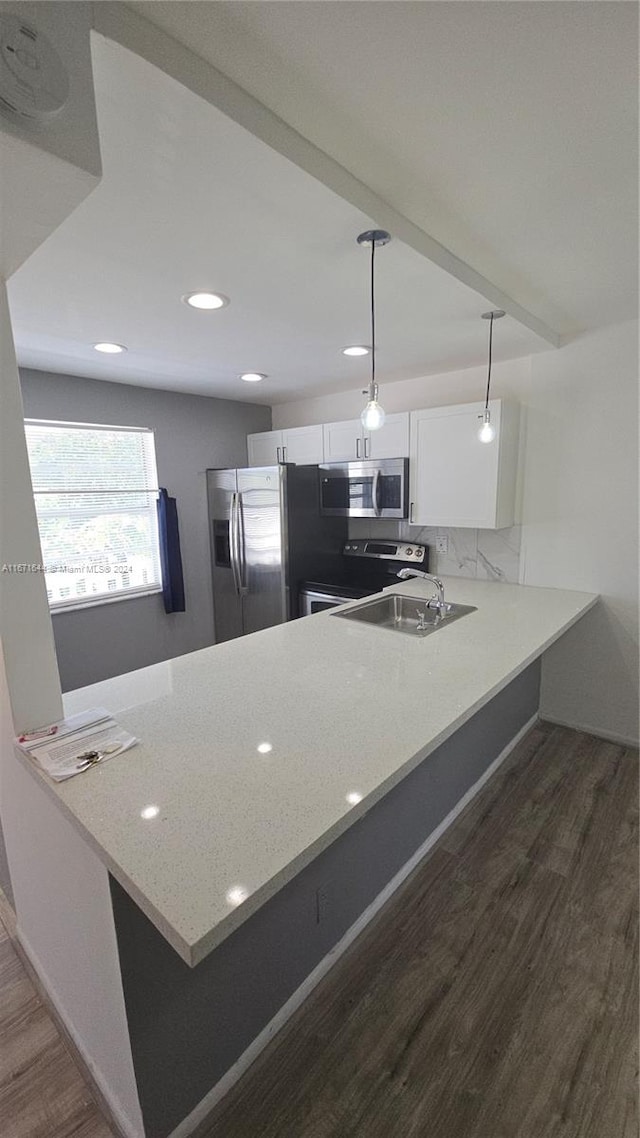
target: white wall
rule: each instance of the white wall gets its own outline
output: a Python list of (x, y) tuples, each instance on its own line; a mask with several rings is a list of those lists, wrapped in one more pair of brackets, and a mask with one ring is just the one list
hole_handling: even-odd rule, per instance
[[(638, 740), (638, 405), (638, 327), (635, 321), (591, 332), (559, 349), (495, 365), (492, 380), (492, 395), (516, 399), (523, 407), (518, 518), (522, 524), (519, 575), (523, 584), (582, 589), (601, 593), (602, 603), (546, 655), (543, 671), (542, 713), (552, 719), (631, 743)], [(388, 412), (478, 400), (484, 395), (485, 368), (476, 368), (382, 385), (380, 399)], [(274, 429), (357, 417), (363, 406), (360, 385), (349, 392), (273, 406)], [(500, 535), (451, 533), (462, 549), (439, 569), (470, 576), (471, 554), (486, 541), (491, 560), (500, 562)]]
[(0, 637), (5, 663), (9, 700), (16, 728), (22, 730), (60, 718), (62, 709), (52, 627), (43, 573), (37, 572), (11, 572), (9, 565), (39, 565), (42, 559), (23, 423), (23, 405), (10, 321), (5, 281), (0, 280), (0, 486), (2, 490), (0, 497)]
[[(480, 400), (484, 399), (486, 386), (486, 367), (482, 366), (386, 384), (381, 371), (380, 388), (380, 400), (387, 413)], [(277, 429), (358, 418), (366, 401), (361, 392), (368, 382), (368, 360), (355, 362), (363, 381), (352, 390), (331, 395), (279, 404), (272, 407), (273, 429)], [(518, 401), (530, 374), (530, 357), (494, 364), (492, 370), (491, 393), (493, 397), (512, 397)]]
[(3, 226), (0, 265), (0, 804), (7, 858), (0, 847), (0, 873), (10, 872), (19, 936), (29, 951), (44, 984), (92, 1066), (127, 1134), (143, 1133), (131, 1058), (108, 887), (108, 874), (13, 754), (12, 737), (18, 730), (51, 722), (62, 715), (61, 694), (43, 573), (1, 572), (2, 564), (38, 564), (42, 561), (23, 423), (23, 410), (4, 277), (35, 249), (98, 181), (99, 160), (89, 45), (90, 6), (82, 3), (3, 5), (1, 11), (17, 11), (46, 30), (71, 71), (73, 112), (68, 120), (61, 114), (51, 134), (0, 119), (0, 164), (2, 168)]
[(43, 573), (12, 573), (8, 567), (13, 564), (37, 564), (42, 562), (23, 423), (23, 409), (8, 306), (5, 280), (0, 278), (0, 661), (4, 661), (0, 673), (0, 886), (13, 904), (15, 900), (11, 877), (11, 853), (3, 831), (6, 813), (14, 808), (9, 803), (5, 777), (7, 764), (13, 762), (13, 738), (17, 731), (61, 718), (62, 707), (52, 628)]
[(523, 580), (526, 584), (583, 589), (600, 593), (603, 602), (548, 653), (543, 674), (542, 708), (547, 717), (625, 740), (638, 740), (638, 325), (635, 321), (591, 332), (561, 349), (533, 357), (527, 412), (528, 423), (524, 489)]
[(30, 772), (15, 759), (6, 765), (4, 775), (6, 794), (11, 806), (4, 823), (17, 908), (17, 934), (53, 1003), (96, 1080), (126, 1138), (142, 1138), (144, 1133), (130, 1046), (107, 869)]

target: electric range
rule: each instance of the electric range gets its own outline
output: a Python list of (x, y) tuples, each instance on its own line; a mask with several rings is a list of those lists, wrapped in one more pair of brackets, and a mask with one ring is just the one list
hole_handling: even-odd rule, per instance
[(301, 616), (310, 615), (342, 604), (348, 601), (367, 597), (398, 581), (397, 575), (400, 569), (406, 566), (428, 571), (428, 547), (407, 542), (372, 539), (350, 539), (343, 547), (342, 569), (329, 581), (304, 581), (299, 590), (299, 612)]

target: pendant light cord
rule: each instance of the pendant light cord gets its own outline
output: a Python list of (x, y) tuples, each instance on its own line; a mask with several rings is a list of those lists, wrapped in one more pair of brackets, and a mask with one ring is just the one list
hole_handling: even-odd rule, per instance
[(485, 412), (488, 410), (492, 362), (492, 337), (494, 316), (493, 311), (490, 316), (489, 341), (488, 368), (487, 384), (485, 406)]
[[(371, 385), (373, 390), (375, 383), (376, 372), (375, 349), (375, 304), (374, 281), (375, 240), (371, 241), (371, 274), (370, 291), (371, 313)], [(371, 398), (376, 398), (374, 393)]]

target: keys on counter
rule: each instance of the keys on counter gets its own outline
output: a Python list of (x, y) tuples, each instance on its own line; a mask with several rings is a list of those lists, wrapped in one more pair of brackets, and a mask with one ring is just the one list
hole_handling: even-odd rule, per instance
[(121, 727), (105, 708), (94, 708), (62, 720), (47, 727), (24, 733), (16, 739), (17, 745), (38, 763), (53, 781), (63, 781), (129, 749), (138, 742), (137, 738)]

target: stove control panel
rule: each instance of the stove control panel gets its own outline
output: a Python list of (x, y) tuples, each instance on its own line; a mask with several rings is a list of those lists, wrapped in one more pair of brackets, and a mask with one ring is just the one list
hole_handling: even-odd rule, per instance
[(373, 558), (422, 564), (425, 560), (426, 552), (425, 546), (401, 542), (367, 539), (360, 539), (347, 542), (343, 549), (344, 554), (349, 556)]

